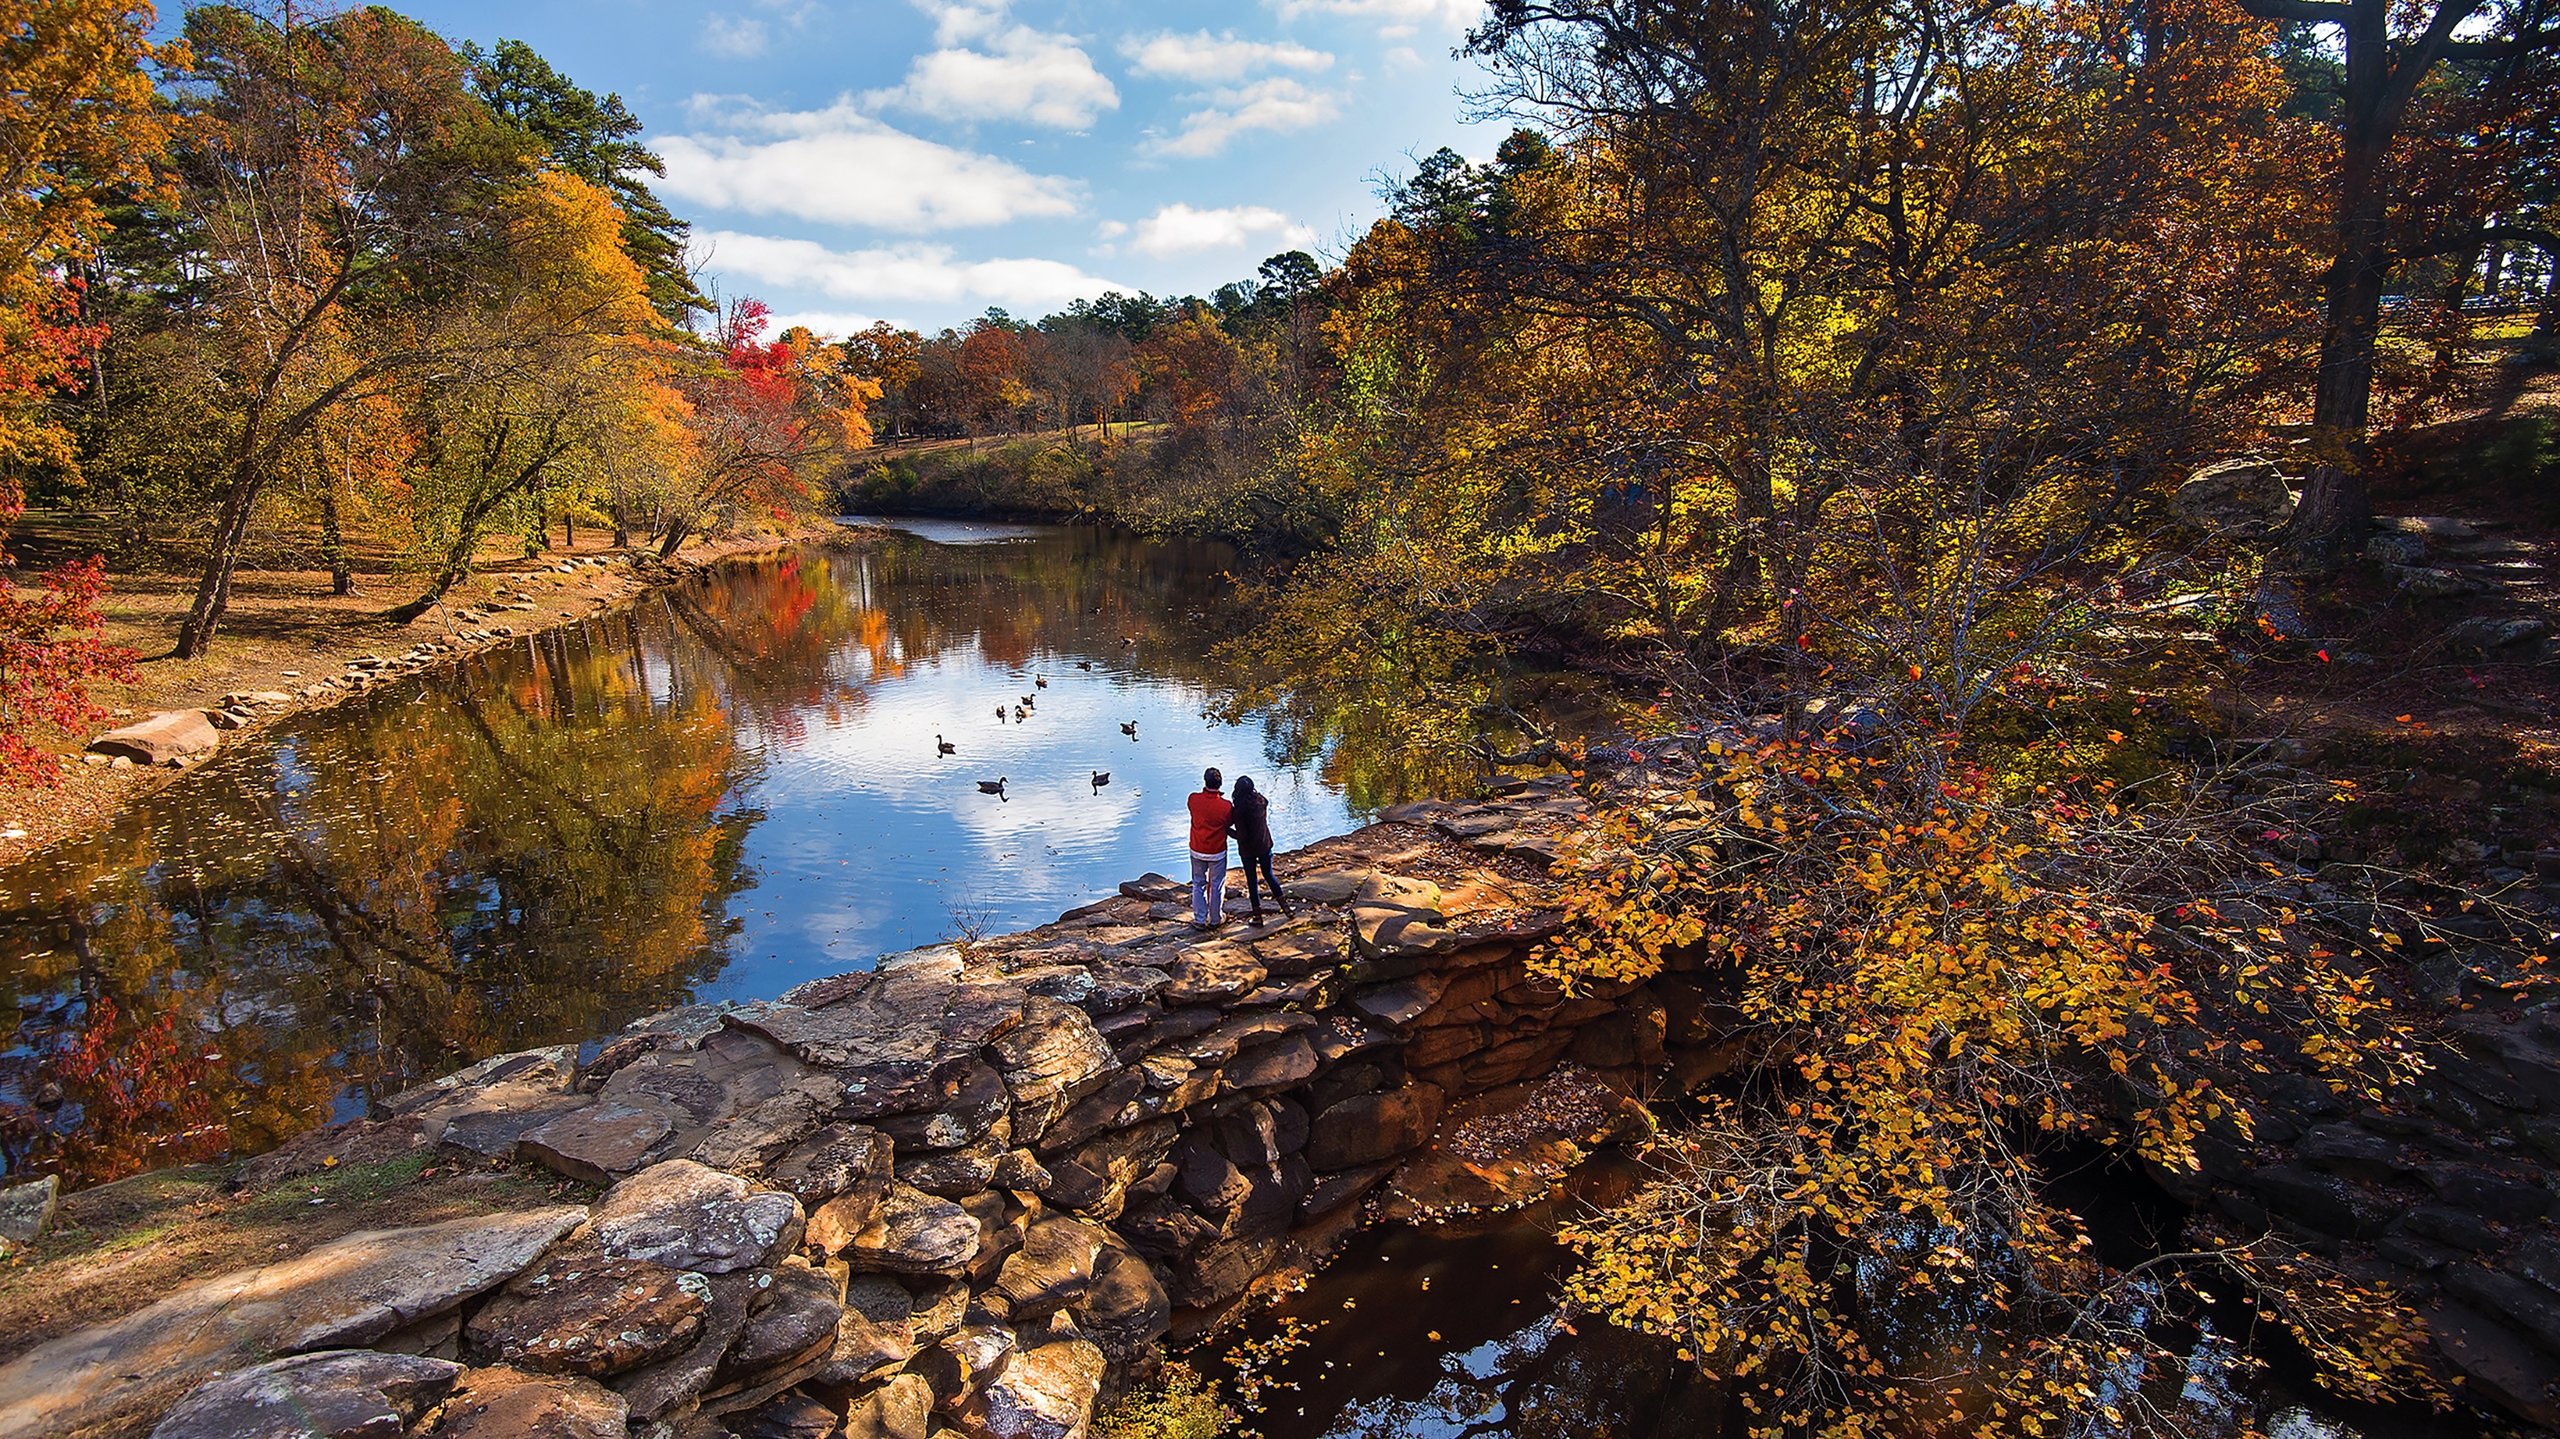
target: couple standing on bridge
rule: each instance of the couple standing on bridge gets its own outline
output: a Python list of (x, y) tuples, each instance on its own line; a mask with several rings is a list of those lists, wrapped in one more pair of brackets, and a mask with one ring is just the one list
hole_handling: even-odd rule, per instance
[(1232, 800), (1221, 793), (1223, 781), (1220, 770), (1211, 766), (1204, 773), (1202, 790), (1189, 796), (1192, 921), (1195, 928), (1211, 929), (1224, 925), (1228, 839), (1233, 838), (1247, 877), (1253, 924), (1264, 920), (1261, 889), (1266, 882), (1283, 917), (1294, 918), (1294, 911), (1280, 885), (1272, 865), (1274, 843), (1268, 820), (1269, 800), (1256, 789), (1250, 776), (1236, 779)]

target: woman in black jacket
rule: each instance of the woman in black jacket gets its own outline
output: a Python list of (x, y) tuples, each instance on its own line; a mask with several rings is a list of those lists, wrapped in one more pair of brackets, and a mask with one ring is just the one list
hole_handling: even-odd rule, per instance
[(1260, 923), (1264, 917), (1260, 888), (1267, 882), (1274, 901), (1285, 918), (1294, 919), (1294, 911), (1280, 885), (1272, 864), (1274, 843), (1268, 820), (1269, 799), (1258, 791), (1250, 777), (1238, 777), (1233, 788), (1229, 833), (1234, 837), (1248, 882), (1252, 922)]

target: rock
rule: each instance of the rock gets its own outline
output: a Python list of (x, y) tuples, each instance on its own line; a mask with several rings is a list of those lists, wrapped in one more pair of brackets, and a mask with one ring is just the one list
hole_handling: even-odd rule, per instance
[(975, 1439), (1084, 1439), (1107, 1366), (1100, 1348), (1081, 1338), (1055, 1339), (1017, 1352), (971, 1402), (954, 1414), (954, 1426)]
[(736, 1439), (830, 1439), (839, 1432), (840, 1418), (836, 1410), (809, 1394), (792, 1390), (739, 1413), (725, 1416), (724, 1422)]
[(935, 1397), (931, 1386), (919, 1376), (907, 1374), (894, 1377), (853, 1402), (844, 1420), (843, 1439), (927, 1439), (930, 1430)]
[(2213, 534), (2270, 535), (2290, 517), (2296, 498), (2281, 471), (2272, 463), (2258, 459), (2243, 458), (2209, 464), (2194, 471), (2172, 496), (2172, 508), (2181, 518)]
[(692, 1344), (701, 1334), (709, 1306), (709, 1289), (699, 1275), (640, 1260), (558, 1256), (514, 1282), (471, 1317), (462, 1334), (475, 1355), (528, 1371), (601, 1377), (663, 1360)]
[(1186, 899), (1189, 887), (1184, 883), (1155, 872), (1150, 872), (1135, 880), (1121, 882), (1117, 890), (1123, 896), (1149, 904), (1175, 902)]
[(168, 764), (203, 758), (218, 748), (223, 737), (204, 710), (176, 710), (157, 714), (140, 722), (110, 731), (89, 742), (88, 751), (147, 765)]
[(151, 1433), (151, 1439), (398, 1439), (420, 1416), (443, 1400), (463, 1371), (459, 1365), (435, 1359), (362, 1350), (335, 1350), (294, 1356), (230, 1374), (199, 1387), (165, 1415)]
[(1183, 951), (1163, 966), (1170, 979), (1160, 994), (1166, 1003), (1177, 1005), (1213, 1004), (1240, 997), (1263, 984), (1269, 973), (1252, 950), (1240, 944), (1215, 941)]
[(2472, 1165), (2432, 1164), (2419, 1167), (2421, 1177), (2445, 1204), (2462, 1211), (2493, 1219), (2511, 1221), (2539, 1218), (2550, 1210), (2552, 1196), (2544, 1188)]
[(725, 1014), (722, 1022), (762, 1035), (806, 1063), (837, 1072), (843, 1084), (842, 1115), (862, 1119), (928, 1108), (936, 1084), (953, 1070), (973, 1060), (980, 1049), (1021, 1022), (1026, 995), (1008, 983), (958, 979), (957, 956), (929, 950), (918, 955), (885, 957), (873, 974), (849, 976), (820, 1008), (794, 1003), (751, 1004)]
[(937, 1196), (958, 1199), (985, 1190), (993, 1183), (997, 1167), (1009, 1150), (1010, 1134), (998, 1131), (965, 1148), (928, 1153), (899, 1161), (895, 1168), (895, 1181)]
[(2466, 619), (2452, 626), (2446, 633), (2447, 643), (2458, 651), (2485, 654), (2538, 639), (2549, 632), (2549, 622), (2537, 617), (2504, 618), (2483, 616)]
[(58, 1210), (60, 1183), (58, 1176), (47, 1175), (36, 1180), (0, 1189), (0, 1256), (32, 1243), (48, 1231)]
[(555, 1080), (546, 1076), (495, 1080), (460, 1088), (419, 1108), (415, 1114), (424, 1131), (440, 1143), (491, 1159), (502, 1159), (517, 1154), (523, 1136), (571, 1112), (591, 1106), (591, 1098), (563, 1090)]
[(674, 1131), (675, 1114), (661, 1104), (606, 1100), (560, 1115), (522, 1134), (516, 1148), (524, 1158), (580, 1181), (604, 1186), (648, 1163), (662, 1141)]
[(967, 1404), (1013, 1357), (1017, 1340), (1012, 1330), (1001, 1325), (965, 1324), (931, 1347), (919, 1353), (910, 1369), (927, 1381), (936, 1397), (937, 1407), (947, 1412)]
[(2452, 598), (2483, 593), (2488, 588), (2483, 582), (2459, 570), (2434, 567), (2393, 565), (2385, 567), (2402, 594), (2421, 599)]
[(28, 1350), (0, 1368), (0, 1439), (62, 1433), (159, 1397), (164, 1403), (211, 1371), (274, 1355), (362, 1345), (444, 1312), (522, 1272), (586, 1217), (585, 1207), (570, 1205), (400, 1229), (354, 1233), (290, 1259), (198, 1282), (120, 1320), (74, 1332)]
[(859, 1382), (883, 1370), (906, 1363), (916, 1351), (913, 1296), (895, 1280), (881, 1275), (852, 1275), (842, 1300), (843, 1308), (827, 1367), (816, 1377), (822, 1382), (841, 1386)]
[(2274, 1212), (2326, 1233), (2353, 1238), (2372, 1238), (2382, 1233), (2395, 1217), (2393, 1209), (2377, 1196), (2341, 1178), (2288, 1164), (2259, 1169), (2248, 1176), (2248, 1184)]
[(1428, 1143), (1442, 1108), (1442, 1094), (1436, 1087), (1415, 1085), (1388, 1093), (1353, 1096), (1325, 1110), (1312, 1127), (1306, 1151), (1308, 1162), (1319, 1171), (1350, 1169), (1377, 1163)]
[(614, 1186), (597, 1207), (592, 1224), (596, 1243), (610, 1256), (650, 1261), (712, 1275), (765, 1265), (799, 1242), (804, 1223), (800, 1203), (786, 1193), (751, 1191), (747, 1181), (687, 1160), (672, 1160), (655, 1165)]
[(1023, 1143), (1034, 1143), (1065, 1108), (1073, 1091), (1118, 1066), (1112, 1048), (1081, 1009), (1054, 999), (1032, 996), (1026, 1003), (1023, 1024), (989, 1045), (1015, 1105), (1015, 1137)]
[(831, 1356), (845, 1310), (835, 1282), (823, 1273), (796, 1262), (773, 1270), (770, 1283), (751, 1301), (748, 1322), (721, 1363), (716, 1377), (723, 1382), (749, 1383), (760, 1377)]
[(2553, 1368), (2549, 1359), (2512, 1331), (2458, 1302), (2440, 1301), (2423, 1312), (2427, 1331), (2456, 1370), (2464, 1377), (2468, 1391), (2533, 1424), (2560, 1427), (2560, 1405), (2553, 1402), (2550, 1391)]
[(1004, 1312), (1012, 1324), (1023, 1325), (1069, 1307), (1084, 1296), (1109, 1236), (1105, 1229), (1067, 1217), (1046, 1217), (1030, 1225), (1020, 1248), (1003, 1261), (992, 1292), (1004, 1300)]
[(833, 1101), (834, 1082), (820, 1077), (808, 1075), (744, 1111), (725, 1118), (695, 1145), (687, 1157), (732, 1174), (758, 1174), (815, 1130)]
[(838, 1252), (856, 1271), (920, 1275), (956, 1272), (977, 1257), (980, 1241), (979, 1224), (961, 1205), (894, 1183), (874, 1218)]
[(2475, 1214), (2441, 1205), (2418, 1205), (2408, 1210), (2400, 1222), (2410, 1231), (2440, 1243), (2475, 1251), (2495, 1250), (2504, 1240), (2494, 1228)]
[(708, 1290), (709, 1306), (699, 1338), (687, 1348), (659, 1362), (612, 1378), (609, 1386), (626, 1400), (632, 1420), (643, 1424), (695, 1411), (723, 1360), (746, 1328), (754, 1305), (771, 1278), (764, 1271), (741, 1271), (695, 1278)]
[(850, 1199), (854, 1202), (843, 1214), (852, 1216), (851, 1225), (857, 1230), (888, 1189), (894, 1150), (882, 1133), (863, 1125), (832, 1124), (819, 1129), (767, 1167), (764, 1177), (771, 1185), (793, 1195), (810, 1213), (813, 1231), (818, 1223), (816, 1211), (836, 1201)]
[(1410, 959), (1445, 952), (1460, 943), (1460, 936), (1442, 926), (1442, 914), (1434, 907), (1359, 902), (1352, 910), (1354, 943), (1362, 954), (1373, 960)]
[(471, 1371), (422, 1435), (420, 1439), (625, 1439), (629, 1410), (623, 1398), (589, 1380), (568, 1376), (538, 1376), (503, 1368)]
[(938, 1079), (916, 1112), (882, 1116), (875, 1121), (877, 1128), (901, 1146), (910, 1149), (950, 1149), (972, 1144), (988, 1132), (1010, 1110), (1012, 1095), (998, 1069), (972, 1059)]
[(1115, 1365), (1126, 1367), (1149, 1353), (1170, 1328), (1171, 1306), (1165, 1291), (1149, 1264), (1115, 1240), (1099, 1251), (1086, 1290), (1068, 1309), (1078, 1331), (1094, 1342)]
[(1225, 1087), (1237, 1091), (1249, 1091), (1301, 1083), (1315, 1074), (1319, 1066), (1314, 1047), (1304, 1033), (1293, 1033), (1276, 1042), (1245, 1052), (1224, 1070)]

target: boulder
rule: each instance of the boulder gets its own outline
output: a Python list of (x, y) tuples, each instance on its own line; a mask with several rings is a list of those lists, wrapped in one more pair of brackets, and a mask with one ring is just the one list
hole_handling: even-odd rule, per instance
[(2446, 632), (2446, 640), (2455, 650), (2483, 655), (2538, 639), (2549, 632), (2549, 622), (2537, 617), (2497, 617), (2483, 616), (2464, 619), (2453, 626)]
[(915, 1112), (881, 1116), (875, 1120), (877, 1128), (905, 1149), (949, 1149), (968, 1145), (980, 1139), (1009, 1111), (1013, 1096), (996, 1068), (973, 1059), (936, 1080)]
[(1024, 1023), (989, 1045), (1015, 1106), (1015, 1136), (1024, 1143), (1034, 1142), (1066, 1107), (1073, 1091), (1118, 1066), (1113, 1050), (1081, 1008), (1036, 994), (1026, 1002)]
[(1084, 1439), (1107, 1368), (1101, 1349), (1081, 1338), (1062, 1338), (1018, 1351), (971, 1400), (953, 1415), (954, 1426), (975, 1439)]
[(845, 1439), (926, 1439), (931, 1429), (935, 1396), (930, 1385), (918, 1375), (904, 1374), (892, 1378), (853, 1401), (847, 1412), (842, 1432)]
[(1043, 1318), (1069, 1306), (1084, 1296), (1109, 1236), (1107, 1230), (1067, 1217), (1045, 1217), (1030, 1225), (1020, 1248), (1006, 1258), (998, 1272), (993, 1293), (1003, 1299), (1003, 1312), (1017, 1325)]
[(980, 1241), (979, 1223), (959, 1205), (904, 1185), (893, 1185), (871, 1222), (849, 1239), (838, 1252), (855, 1271), (922, 1275), (956, 1272), (978, 1256)]
[(1171, 1306), (1167, 1294), (1149, 1264), (1115, 1239), (1100, 1250), (1084, 1292), (1068, 1309), (1078, 1331), (1098, 1345), (1115, 1365), (1127, 1367), (1147, 1355), (1170, 1328)]
[(910, 1370), (926, 1380), (936, 1397), (937, 1407), (947, 1412), (967, 1404), (1013, 1357), (1016, 1345), (1014, 1331), (1002, 1325), (965, 1324), (914, 1358)]
[(914, 956), (887, 956), (873, 973), (829, 981), (824, 1004), (812, 1007), (796, 1002), (745, 1005), (722, 1016), (724, 1023), (756, 1033), (807, 1063), (835, 1072), (844, 1087), (840, 1114), (856, 1120), (929, 1108), (938, 1082), (1021, 1021), (1026, 994), (1010, 982), (959, 979), (957, 956), (929, 950)]
[(770, 1283), (751, 1300), (747, 1324), (720, 1363), (716, 1377), (722, 1384), (748, 1384), (779, 1371), (793, 1369), (831, 1355), (845, 1309), (836, 1283), (825, 1274), (797, 1262), (773, 1270)]
[(207, 711), (190, 709), (159, 713), (137, 723), (112, 730), (89, 742), (88, 752), (150, 765), (186, 763), (209, 755), (220, 746), (222, 735)]
[(2297, 501), (2283, 474), (2273, 463), (2261, 459), (2247, 458), (2217, 462), (2197, 469), (2179, 486), (2172, 499), (2172, 509), (2184, 520), (2213, 534), (2269, 535), (2289, 518)]
[(1170, 1005), (1208, 1005), (1238, 998), (1263, 984), (1269, 973), (1253, 950), (1243, 945), (1219, 941), (1185, 949), (1162, 967), (1170, 978), (1160, 995)]
[(167, 1402), (211, 1372), (270, 1356), (365, 1345), (417, 1322), (441, 1315), (527, 1269), (588, 1215), (585, 1207), (570, 1204), (505, 1215), (472, 1217), (405, 1229), (355, 1232), (293, 1258), (200, 1281), (120, 1320), (74, 1332), (30, 1349), (0, 1367), (0, 1439), (26, 1439), (78, 1429), (153, 1401)]
[(618, 1373), (667, 1358), (693, 1343), (701, 1333), (709, 1305), (709, 1288), (700, 1275), (641, 1260), (559, 1256), (515, 1281), (472, 1316), (462, 1333), (473, 1354), (527, 1371), (602, 1376)]
[(1000, 1127), (1000, 1131), (988, 1134), (972, 1145), (957, 1149), (931, 1152), (900, 1160), (895, 1167), (895, 1181), (935, 1195), (957, 1199), (982, 1191), (992, 1185), (997, 1167), (1009, 1149), (1011, 1135)]
[(622, 1397), (588, 1380), (571, 1376), (533, 1375), (506, 1368), (471, 1371), (421, 1435), (421, 1439), (625, 1439), (629, 1410)]
[(32, 1243), (48, 1231), (58, 1210), (60, 1183), (58, 1176), (47, 1175), (37, 1180), (0, 1189), (0, 1256)]
[(515, 1145), (519, 1156), (589, 1184), (607, 1185), (647, 1164), (674, 1129), (677, 1114), (661, 1103), (606, 1100), (563, 1113), (523, 1132)]
[(612, 1187), (598, 1206), (591, 1224), (596, 1244), (612, 1257), (644, 1260), (709, 1275), (765, 1266), (798, 1243), (805, 1223), (799, 1202), (785, 1192), (751, 1192), (748, 1182), (686, 1159), (657, 1164)]
[(437, 1359), (360, 1350), (335, 1350), (295, 1356), (232, 1373), (201, 1386), (170, 1410), (151, 1431), (151, 1439), (395, 1439), (451, 1391), (463, 1367)]
[(1373, 1164), (1427, 1144), (1442, 1108), (1442, 1095), (1436, 1087), (1416, 1085), (1390, 1092), (1352, 1096), (1325, 1110), (1312, 1127), (1306, 1151), (1309, 1164), (1319, 1171), (1345, 1170)]
[(724, 1416), (724, 1424), (737, 1439), (832, 1439), (839, 1431), (840, 1417), (835, 1409), (811, 1395), (796, 1390), (779, 1395), (736, 1414)]
[(819, 1129), (765, 1168), (765, 1181), (794, 1196), (810, 1212), (813, 1231), (817, 1223), (816, 1211), (842, 1200), (854, 1201), (845, 1214), (859, 1213), (851, 1225), (858, 1230), (889, 1186), (894, 1151), (889, 1141), (875, 1129), (855, 1124), (830, 1124)]
[(850, 1278), (842, 1301), (843, 1309), (827, 1367), (816, 1377), (823, 1382), (840, 1386), (857, 1383), (879, 1372), (905, 1363), (915, 1354), (914, 1298), (901, 1284), (883, 1275), (855, 1275)]

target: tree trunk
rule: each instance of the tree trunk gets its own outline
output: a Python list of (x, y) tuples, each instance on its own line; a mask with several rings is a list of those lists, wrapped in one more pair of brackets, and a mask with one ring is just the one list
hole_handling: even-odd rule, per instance
[[(202, 658), (209, 650), (227, 608), (230, 582), (241, 552), (260, 484), (253, 472), (237, 475), (223, 503), (198, 589), (172, 655), (179, 659)], [(247, 472), (248, 461), (240, 467)]]
[(574, 514), (565, 512), (563, 516), (564, 534), (564, 548), (573, 553), (576, 549), (575, 526)]
[(340, 597), (353, 596), (356, 592), (343, 535), (339, 499), (335, 482), (324, 483), (322, 502), (322, 550), (332, 574), (332, 595)]
[(672, 521), (668, 526), (659, 554), (661, 559), (671, 560), (686, 540), (690, 537), (691, 527), (688, 522)]
[(2386, 113), (2390, 74), (2389, 41), (2380, 0), (2361, 0), (2347, 25), (2342, 146), (2334, 253), (2324, 284), (2324, 326), (2315, 385), (2311, 437), (2313, 463), (2284, 542), (2295, 566), (2316, 573), (2333, 572), (2360, 548), (2368, 525), (2369, 415), (2380, 307), (2390, 265), (2384, 196), (2378, 182), (2396, 116)]

